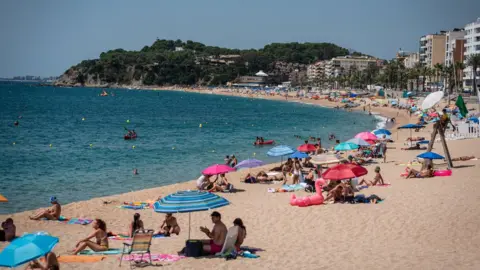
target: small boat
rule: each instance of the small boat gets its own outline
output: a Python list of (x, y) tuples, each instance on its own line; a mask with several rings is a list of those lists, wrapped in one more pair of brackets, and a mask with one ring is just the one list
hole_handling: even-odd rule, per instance
[(263, 142), (255, 142), (254, 145), (271, 145), (275, 143), (275, 141), (273, 140), (266, 140)]
[(132, 135), (127, 135), (129, 134), (125, 135), (124, 136), (124, 140), (130, 140), (138, 138), (137, 137), (137, 135), (136, 134)]

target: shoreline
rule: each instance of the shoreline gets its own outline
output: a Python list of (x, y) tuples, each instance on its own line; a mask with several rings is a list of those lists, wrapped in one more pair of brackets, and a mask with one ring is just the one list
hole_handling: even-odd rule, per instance
[[(285, 102), (300, 103), (334, 110), (337, 105), (342, 105), (342, 102), (332, 102), (325, 100), (301, 99), (289, 96), (288, 100), (286, 100), (280, 96), (252, 96), (240, 93), (211, 91), (207, 92), (209, 90), (189, 89), (176, 89), (155, 88), (151, 89), (130, 89), (133, 90), (162, 91), (168, 91), (183, 92), (203, 94), (211, 94), (225, 96), (229, 96), (254, 99), (261, 99)], [(390, 128), (392, 133), (392, 138), (397, 131), (395, 128), (399, 125), (408, 124), (408, 116), (401, 114), (405, 111), (399, 111), (396, 109), (384, 107), (371, 107), (372, 116), (376, 115), (385, 119), (395, 117), (396, 121)], [(124, 196), (133, 193), (147, 191), (152, 191), (159, 188), (163, 188), (182, 184), (193, 183), (193, 188), (195, 188), (195, 183), (196, 179), (192, 179), (188, 180), (182, 180), (175, 184), (169, 184), (156, 187), (121, 193), (104, 196), (94, 197), (89, 199), (71, 202), (61, 206), (64, 207), (87, 201), (101, 199), (107, 201), (114, 197)], [(9, 216), (19, 214), (35, 212), (45, 207), (41, 207), (39, 208), (5, 214), (0, 214), (0, 220), (4, 216)], [(274, 167), (280, 165), (279, 161), (272, 163), (268, 163), (262, 166), (255, 169), (261, 168), (264, 169)], [(358, 113), (363, 113), (361, 106), (353, 108), (351, 112)], [(128, 89), (118, 88), (124, 90), (130, 90)], [(361, 132), (364, 130), (360, 130), (356, 132)]]

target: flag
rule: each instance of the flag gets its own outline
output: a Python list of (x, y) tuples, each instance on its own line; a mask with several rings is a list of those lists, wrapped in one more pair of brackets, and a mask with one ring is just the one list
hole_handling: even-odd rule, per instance
[(455, 104), (459, 109), (460, 113), (463, 117), (467, 117), (466, 116), (468, 112), (468, 111), (465, 104), (463, 99), (461, 95), (459, 95)]

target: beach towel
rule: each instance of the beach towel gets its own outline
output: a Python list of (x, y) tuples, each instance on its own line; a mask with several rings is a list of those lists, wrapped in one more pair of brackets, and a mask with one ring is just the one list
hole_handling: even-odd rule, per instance
[[(69, 219), (63, 216), (59, 216), (61, 217), (57, 220), (52, 220), (54, 221), (65, 222), (69, 221)], [(45, 218), (41, 218), (40, 220), (48, 221), (47, 220), (49, 219)]]
[(84, 250), (79, 253), (79, 255), (116, 255), (121, 253), (121, 250), (119, 249), (110, 249), (106, 251), (100, 251), (96, 252), (92, 250)]
[(76, 218), (72, 218), (68, 220), (67, 224), (71, 224), (86, 225), (91, 223), (94, 221), (91, 219)]
[(281, 189), (286, 191), (289, 192), (293, 191), (302, 190), (305, 188), (306, 184), (304, 183), (300, 184), (290, 185), (283, 185), (281, 188)]
[[(61, 263), (90, 263), (97, 262), (101, 261), (107, 257), (105, 256), (98, 256), (96, 255), (88, 256), (68, 255), (61, 255), (57, 257), (58, 262)], [(41, 261), (44, 262), (45, 258), (41, 258)]]
[[(118, 235), (109, 236), (108, 238), (112, 240), (121, 240), (125, 241), (132, 240), (132, 238), (128, 236), (120, 234)], [(157, 234), (152, 236), (154, 237), (152, 238), (163, 238), (168, 237), (163, 234)]]
[(130, 255), (126, 255), (123, 257), (123, 261), (137, 261), (141, 260), (148, 261), (151, 256), (151, 261), (158, 262), (176, 262), (186, 257), (184, 256), (169, 254), (150, 254), (152, 255), (147, 254), (143, 254), (143, 258), (141, 254), (132, 254)]

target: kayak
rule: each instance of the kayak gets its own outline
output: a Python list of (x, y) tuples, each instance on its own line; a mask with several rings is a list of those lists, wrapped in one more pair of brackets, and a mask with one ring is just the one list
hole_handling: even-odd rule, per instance
[(253, 144), (255, 145), (271, 145), (275, 143), (275, 141), (273, 140), (268, 140), (264, 141), (263, 143), (261, 142), (257, 142)]
[(129, 136), (131, 135), (124, 135), (124, 139), (127, 140), (136, 139), (137, 135)]

